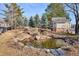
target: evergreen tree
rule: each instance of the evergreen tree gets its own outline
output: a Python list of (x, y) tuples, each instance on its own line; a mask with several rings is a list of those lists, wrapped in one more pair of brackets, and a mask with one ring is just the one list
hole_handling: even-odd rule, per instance
[(63, 4), (59, 3), (53, 3), (49, 4), (45, 11), (46, 11), (47, 16), (50, 21), (52, 17), (65, 17), (66, 16), (66, 12), (65, 12)]
[(29, 22), (29, 26), (31, 27), (35, 27), (35, 24), (34, 19), (31, 15)]
[(23, 25), (22, 20), (23, 15), (22, 17), (23, 12), (21, 8), (20, 9), (20, 5), (19, 7), (16, 3), (11, 3), (9, 4), (4, 4), (4, 5), (6, 8), (7, 9), (2, 11), (5, 12), (2, 14), (6, 17), (4, 19), (9, 23), (12, 28), (15, 28), (20, 25)]
[(34, 18), (35, 20), (35, 27), (40, 27), (40, 19), (38, 14), (36, 14)]
[(24, 26), (28, 26), (29, 23), (27, 18), (25, 16), (24, 18)]
[(49, 23), (47, 17), (47, 15), (45, 14), (43, 14), (41, 20), (41, 24), (42, 28), (48, 28)]
[(19, 6), (15, 3), (11, 3), (10, 6), (12, 10), (11, 10), (13, 14), (12, 13), (13, 23), (15, 25), (12, 25), (16, 28), (18, 26), (22, 26), (23, 24), (23, 15), (21, 14), (25, 13), (21, 10), (23, 9), (19, 7), (21, 6)]

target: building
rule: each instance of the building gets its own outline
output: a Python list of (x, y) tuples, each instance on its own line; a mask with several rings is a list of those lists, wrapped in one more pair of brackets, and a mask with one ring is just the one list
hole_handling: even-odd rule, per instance
[(0, 20), (0, 33), (7, 31), (10, 27), (10, 25), (6, 22), (4, 20)]
[(67, 18), (66, 20), (66, 17), (53, 17), (51, 23), (52, 30), (56, 32), (68, 32), (70, 30), (71, 26), (70, 22)]

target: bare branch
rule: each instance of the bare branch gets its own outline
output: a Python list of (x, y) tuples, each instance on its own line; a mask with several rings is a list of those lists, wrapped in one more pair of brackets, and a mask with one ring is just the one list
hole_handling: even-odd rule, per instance
[(66, 6), (75, 11), (77, 11), (75, 8), (70, 6), (69, 4), (65, 3)]
[(1, 15), (5, 16), (5, 14), (1, 13), (0, 14)]
[(74, 11), (70, 10), (66, 10), (64, 11), (69, 11), (73, 13), (76, 13)]

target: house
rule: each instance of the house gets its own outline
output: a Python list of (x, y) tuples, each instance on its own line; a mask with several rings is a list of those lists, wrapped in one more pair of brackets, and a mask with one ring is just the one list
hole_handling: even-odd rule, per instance
[(58, 32), (68, 32), (70, 30), (71, 26), (70, 22), (67, 18), (66, 20), (66, 17), (53, 17), (51, 21), (51, 27), (53, 31)]
[(7, 31), (10, 27), (10, 25), (6, 22), (4, 20), (0, 20), (0, 33)]

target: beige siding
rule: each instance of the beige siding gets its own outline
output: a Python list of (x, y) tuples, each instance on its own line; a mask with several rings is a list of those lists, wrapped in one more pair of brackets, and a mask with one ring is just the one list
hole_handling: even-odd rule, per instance
[(56, 32), (65, 32), (69, 31), (71, 27), (70, 23), (66, 22), (67, 23), (57, 23), (56, 26)]

